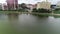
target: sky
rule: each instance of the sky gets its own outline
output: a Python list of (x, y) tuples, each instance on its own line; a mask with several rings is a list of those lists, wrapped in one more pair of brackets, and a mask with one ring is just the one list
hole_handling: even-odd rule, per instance
[[(28, 3), (33, 4), (34, 4), (38, 2), (44, 1), (46, 0), (18, 0), (19, 5), (21, 3), (25, 3), (30, 4)], [(55, 4), (60, 0), (47, 0), (53, 4)], [(6, 0), (0, 0), (0, 3), (6, 3)]]

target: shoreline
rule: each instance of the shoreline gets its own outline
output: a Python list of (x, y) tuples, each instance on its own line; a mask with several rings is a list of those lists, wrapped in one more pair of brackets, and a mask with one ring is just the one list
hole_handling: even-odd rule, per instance
[(26, 14), (26, 13), (29, 14), (35, 14), (42, 15), (46, 15), (50, 16), (48, 15), (56, 16), (60, 16), (60, 14), (52, 13), (54, 14), (50, 13), (41, 13), (31, 12), (33, 13), (27, 12), (23, 12), (19, 11), (21, 12), (17, 11), (0, 11), (0, 14), (5, 14), (14, 13), (23, 14), (21, 13)]

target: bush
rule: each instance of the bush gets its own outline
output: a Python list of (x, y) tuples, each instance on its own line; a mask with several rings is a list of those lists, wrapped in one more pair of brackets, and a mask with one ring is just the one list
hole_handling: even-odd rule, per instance
[(16, 11), (23, 12), (27, 12), (27, 10), (23, 9), (19, 9), (15, 10), (0, 10), (1, 11)]
[(29, 8), (25, 7), (25, 8), (20, 7), (17, 11), (22, 12), (27, 12)]
[(60, 9), (60, 8), (57, 8), (53, 11), (59, 11)]
[(38, 9), (34, 8), (32, 12), (44, 13), (51, 13), (52, 11), (45, 9)]
[(32, 12), (37, 12), (37, 9), (35, 7)]
[(1, 9), (0, 9), (1, 12), (3, 10)]

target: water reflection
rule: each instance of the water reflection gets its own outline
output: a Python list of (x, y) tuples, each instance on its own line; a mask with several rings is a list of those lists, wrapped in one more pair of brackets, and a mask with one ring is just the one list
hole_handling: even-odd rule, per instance
[(8, 19), (11, 26), (15, 29), (17, 29), (18, 25), (18, 18), (19, 20), (18, 15), (20, 14), (15, 13), (12, 13), (8, 14)]
[[(17, 14), (17, 13), (12, 14), (11, 12), (10, 14), (7, 15), (2, 15), (2, 16), (0, 16), (1, 19), (0, 19), (0, 22), (3, 19), (8, 21), (8, 25), (5, 25), (9, 27), (6, 27), (7, 29), (10, 29), (9, 31), (15, 34), (60, 34), (60, 18), (56, 18), (52, 16), (44, 16), (44, 17), (40, 17), (40, 15), (32, 15), (32, 14)], [(12, 31), (13, 29), (14, 31)], [(5, 18), (5, 17), (7, 17)], [(4, 31), (6, 31), (4, 30)], [(3, 17), (3, 18), (2, 18)], [(3, 25), (3, 24), (2, 24)], [(3, 28), (4, 29), (4, 28)]]
[(55, 18), (60, 18), (60, 16), (52, 16)]
[(40, 18), (41, 16), (41, 18), (50, 17), (47, 15), (42, 14), (44, 15), (40, 14), (36, 15), (38, 14), (33, 14), (31, 15), (36, 16)]
[(11, 23), (15, 23), (16, 22), (17, 24), (18, 18), (18, 14), (8, 14), (8, 18)]

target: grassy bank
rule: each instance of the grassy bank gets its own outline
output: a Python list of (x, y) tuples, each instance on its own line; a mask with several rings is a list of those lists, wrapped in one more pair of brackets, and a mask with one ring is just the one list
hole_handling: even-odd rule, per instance
[(40, 13), (34, 12), (30, 13), (28, 12), (16, 11), (0, 11), (0, 14), (5, 14), (16, 13), (21, 14), (21, 13), (25, 14), (29, 13), (30, 14), (36, 14), (46, 16), (52, 16), (50, 15), (54, 16), (57, 15), (55, 16), (60, 16), (60, 11), (56, 12), (58, 11), (55, 12), (55, 10), (53, 14), (51, 13)]
[(60, 14), (60, 10), (56, 11), (52, 11), (56, 14)]
[(0, 11), (0, 14), (4, 14), (15, 13), (28, 13), (28, 12), (16, 11)]

